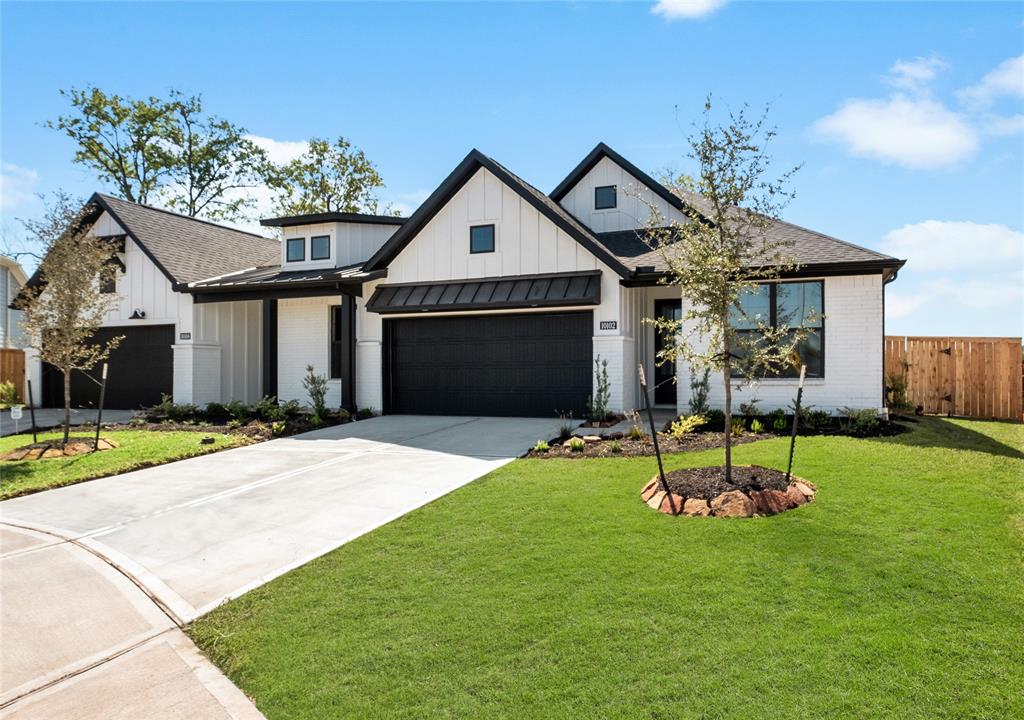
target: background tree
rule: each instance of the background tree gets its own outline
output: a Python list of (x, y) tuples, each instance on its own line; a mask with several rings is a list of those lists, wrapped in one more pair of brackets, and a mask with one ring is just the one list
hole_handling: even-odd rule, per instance
[(283, 166), (277, 186), (277, 212), (283, 215), (292, 215), (331, 212), (378, 212), (379, 204), (374, 191), (385, 184), (375, 167), (360, 149), (354, 147), (342, 136), (333, 143), (319, 138), (310, 139), (307, 152)]
[[(765, 149), (777, 132), (765, 126), (767, 113), (752, 121), (744, 108), (728, 114), (728, 122), (719, 126), (713, 125), (711, 98), (705, 103), (703, 122), (689, 139), (689, 155), (699, 167), (696, 177), (679, 176), (669, 188), (686, 202), (687, 222), (666, 221), (652, 206), (647, 229), (648, 242), (660, 251), (668, 269), (666, 284), (679, 288), (685, 310), (680, 320), (661, 318), (652, 321), (658, 330), (678, 339), (659, 353), (658, 362), (685, 362), (694, 373), (708, 369), (720, 373), (724, 389), (726, 481), (731, 481), (732, 387), (734, 370), (749, 381), (792, 365), (797, 344), (806, 337), (808, 331), (797, 325), (788, 328), (782, 318), (774, 328), (765, 318), (744, 316), (741, 299), (762, 283), (775, 280), (797, 267), (789, 254), (793, 242), (773, 239), (767, 231), (793, 196), (788, 183), (798, 168), (788, 170), (775, 179), (766, 178), (771, 160)], [(733, 321), (741, 318), (758, 332), (738, 332)], [(800, 325), (811, 319), (800, 318)]]
[(201, 96), (187, 96), (172, 90), (169, 104), (170, 118), (167, 128), (167, 185), (160, 190), (161, 199), (168, 207), (191, 217), (201, 216), (214, 220), (237, 220), (245, 218), (254, 207), (256, 197), (243, 191), (272, 182), (274, 168), (265, 151), (247, 137), (247, 130), (217, 116), (204, 114)]
[(110, 95), (95, 87), (59, 91), (70, 101), (71, 111), (45, 124), (49, 127), (63, 132), (77, 144), (74, 161), (93, 169), (101, 180), (112, 184), (123, 199), (146, 204), (169, 170), (170, 157), (166, 142), (170, 128), (170, 108), (167, 102), (155, 97), (139, 100)]
[(117, 296), (101, 293), (101, 276), (110, 270), (110, 261), (114, 251), (109, 243), (92, 235), (86, 217), (96, 209), (91, 207), (70, 209), (61, 193), (56, 204), (49, 206), (42, 220), (25, 224), (33, 232), (38, 232), (38, 242), (45, 249), (40, 267), (41, 285), (25, 290), (22, 326), (29, 343), (39, 354), (40, 359), (51, 364), (63, 374), (64, 396), (64, 442), (68, 440), (70, 427), (71, 373), (75, 370), (88, 370), (107, 358), (110, 352), (118, 346), (124, 336), (116, 337), (104, 343), (94, 342), (93, 337)]

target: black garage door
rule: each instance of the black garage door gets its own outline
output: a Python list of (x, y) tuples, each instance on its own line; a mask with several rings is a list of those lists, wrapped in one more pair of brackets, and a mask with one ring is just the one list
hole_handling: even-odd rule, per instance
[[(112, 352), (108, 360), (108, 381), (104, 405), (108, 408), (129, 409), (160, 403), (162, 394), (171, 394), (173, 381), (173, 359), (174, 325), (156, 325), (135, 327), (101, 328), (95, 336), (101, 342), (119, 335), (125, 336), (118, 348)], [(80, 371), (73, 371), (71, 387), (72, 405), (76, 407), (96, 407), (99, 397), (99, 385)], [(43, 405), (50, 407), (63, 407), (63, 375), (51, 366), (43, 364)], [(99, 380), (101, 370), (99, 365), (87, 374)]]
[(576, 418), (584, 415), (586, 400), (592, 391), (592, 312), (580, 312), (401, 319), (385, 320), (385, 412), (405, 414), (489, 415), (531, 417), (553, 416), (560, 412), (572, 412)]

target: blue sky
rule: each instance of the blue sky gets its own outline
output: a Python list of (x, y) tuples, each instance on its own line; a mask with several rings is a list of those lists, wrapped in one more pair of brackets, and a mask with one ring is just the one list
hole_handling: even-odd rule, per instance
[(87, 169), (72, 164), (72, 143), (40, 124), (66, 109), (57, 89), (91, 84), (125, 95), (165, 94), (170, 87), (203, 95), (207, 108), (242, 125), (282, 158), (308, 137), (346, 135), (377, 164), (387, 185), (382, 198), (410, 210), (475, 146), (547, 192), (601, 139), (647, 170), (688, 169), (684, 140), (708, 91), (732, 105), (772, 103), (771, 118), (781, 131), (774, 151), (780, 167), (804, 162), (786, 219), (855, 243), (908, 257), (909, 263), (889, 292), (887, 331), (894, 334), (1020, 335), (1022, 331), (1022, 249), (1024, 238), (1024, 10), (1019, 3), (666, 2), (654, 3), (390, 3), (384, 4), (2, 3), (2, 203), (4, 234), (17, 233), (15, 219), (39, 212), (34, 194), (62, 188), (84, 195), (101, 187)]

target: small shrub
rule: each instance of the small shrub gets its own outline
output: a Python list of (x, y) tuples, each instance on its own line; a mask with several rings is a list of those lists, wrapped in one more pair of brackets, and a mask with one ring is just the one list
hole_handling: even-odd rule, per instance
[(583, 452), (586, 444), (582, 438), (574, 437), (569, 440), (569, 447), (571, 451), (576, 453)]
[(221, 420), (231, 416), (224, 404), (219, 402), (211, 402), (206, 405), (205, 412), (206, 417), (211, 420)]
[(310, 404), (317, 419), (322, 419), (327, 410), (326, 406), (327, 382), (326, 376), (315, 373), (313, 365), (306, 365), (306, 376), (302, 379), (302, 384), (310, 399)]
[(604, 422), (608, 416), (608, 405), (610, 398), (610, 383), (608, 373), (608, 359), (602, 360), (599, 355), (594, 359), (596, 391), (595, 395), (587, 398), (587, 418), (592, 422)]
[(237, 418), (231, 418), (226, 424), (228, 428), (234, 429), (243, 426), (243, 421)]
[(740, 404), (739, 409), (741, 414), (747, 417), (758, 417), (762, 415), (761, 410), (756, 406), (760, 399), (754, 399), (749, 402)]
[(243, 402), (238, 400), (234, 400), (224, 405), (225, 409), (230, 416), (241, 423), (251, 418), (252, 410), (250, 406)]
[(735, 436), (742, 436), (745, 432), (745, 428), (743, 419), (737, 419), (732, 421), (732, 434)]
[(13, 382), (9, 381), (0, 382), (0, 406), (8, 407), (20, 404), (21, 400), (18, 391)]
[(143, 426), (146, 422), (145, 418), (139, 417), (132, 417), (129, 421), (129, 426)]
[(832, 416), (828, 411), (820, 410), (809, 410), (806, 415), (804, 422), (807, 429), (820, 432), (829, 428), (831, 424)]
[(873, 409), (856, 409), (848, 407), (844, 407), (839, 410), (843, 417), (840, 425), (842, 432), (853, 436), (864, 437), (873, 435), (877, 432), (880, 422), (877, 412)]
[(309, 421), (311, 427), (315, 429), (320, 427), (324, 425), (324, 421), (322, 417), (315, 413), (310, 416)]
[(691, 375), (690, 383), (691, 393), (691, 397), (689, 401), (689, 407), (691, 415), (707, 415), (709, 410), (708, 399), (710, 388), (710, 368), (705, 368), (699, 381), (695, 375)]
[(888, 405), (894, 412), (908, 412), (914, 408), (913, 404), (909, 401), (907, 371), (909, 367), (904, 361), (902, 371), (891, 373), (887, 376), (886, 380), (888, 399)]
[(275, 396), (264, 396), (253, 406), (252, 410), (255, 416), (262, 421), (271, 423), (285, 420), (287, 415), (284, 408), (280, 406)]
[(559, 440), (564, 441), (570, 437), (575, 428), (572, 413), (565, 414), (560, 412), (559, 415), (560, 423), (558, 429), (558, 434)]
[(765, 422), (766, 426), (774, 428), (780, 419), (785, 427), (786, 416), (785, 412), (780, 408), (776, 408), (765, 415)]
[(369, 419), (374, 417), (375, 415), (374, 411), (370, 408), (361, 408), (357, 410), (356, 417), (357, 420), (364, 420)]
[(755, 418), (751, 423), (750, 431), (756, 434), (760, 434), (764, 432), (765, 428), (763, 424), (759, 419)]
[(533, 448), (534, 451), (540, 453), (544, 453), (548, 452), (550, 448), (549, 443), (543, 440), (538, 440)]
[(344, 408), (340, 408), (337, 415), (339, 423), (347, 423), (352, 421), (352, 417), (350, 412)]
[(725, 422), (725, 415), (722, 410), (712, 409), (706, 415), (706, 426), (713, 430), (720, 431), (724, 430)]
[(631, 410), (624, 413), (631, 426), (625, 435), (630, 439), (636, 441), (641, 441), (645, 438), (646, 434), (643, 429), (639, 411)]
[(677, 440), (681, 440), (706, 423), (706, 418), (701, 415), (691, 415), (689, 416), (683, 416), (674, 421), (670, 427), (668, 435)]
[(283, 421), (276, 421), (271, 423), (271, 431), (274, 436), (278, 436), (284, 433), (287, 424)]
[(622, 451), (621, 443), (617, 440), (612, 440), (609, 446), (610, 451), (615, 454), (621, 453)]
[(784, 416), (783, 418), (778, 418), (772, 421), (772, 429), (776, 432), (786, 432), (788, 425), (787, 421)]

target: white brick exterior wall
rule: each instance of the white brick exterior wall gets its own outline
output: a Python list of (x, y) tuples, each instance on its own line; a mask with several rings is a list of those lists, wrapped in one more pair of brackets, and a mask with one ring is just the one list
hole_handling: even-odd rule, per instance
[[(340, 298), (329, 297), (284, 299), (278, 301), (278, 396), (281, 401), (295, 400), (305, 405), (309, 405), (309, 397), (302, 385), (307, 365), (312, 365), (317, 374), (329, 376), (330, 306), (340, 304)], [(328, 407), (340, 407), (342, 400), (341, 380), (328, 380), (328, 393), (326, 399)]]
[[(879, 274), (864, 276), (839, 276), (824, 278), (825, 346), (825, 378), (805, 380), (803, 405), (834, 412), (843, 407), (881, 409), (883, 405), (883, 346), (882, 278)], [(778, 408), (786, 409), (796, 396), (797, 380), (765, 379), (754, 387), (741, 386), (737, 391), (734, 383), (733, 410), (738, 412), (739, 404), (758, 398), (758, 406), (763, 412)], [(712, 407), (724, 407), (724, 391), (721, 381), (712, 377), (709, 401)], [(678, 386), (680, 411), (686, 411), (689, 398), (689, 375), (681, 373)]]

